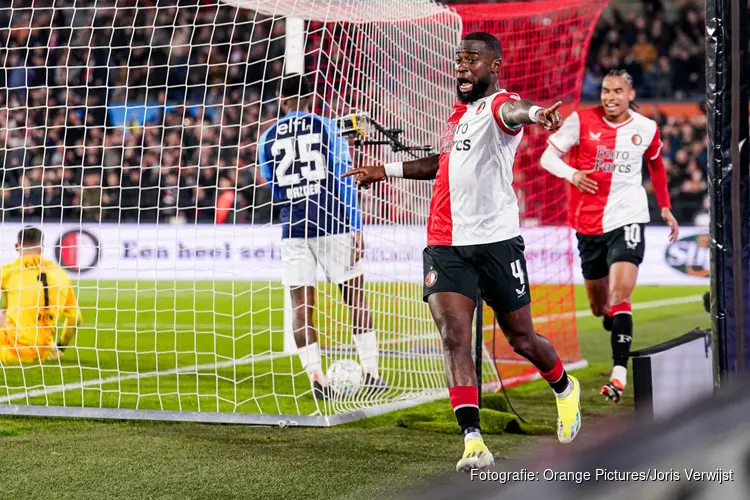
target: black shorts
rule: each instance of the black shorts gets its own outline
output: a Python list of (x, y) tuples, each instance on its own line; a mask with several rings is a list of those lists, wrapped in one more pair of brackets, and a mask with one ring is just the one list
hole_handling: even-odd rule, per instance
[(456, 292), (476, 300), (479, 290), (485, 302), (498, 312), (512, 312), (531, 303), (526, 262), (524, 255), (525, 246), (521, 235), (512, 239), (495, 243), (463, 246), (428, 246), (423, 252), (424, 278), (424, 287), (423, 296), (425, 303), (431, 294), (441, 292)]
[(642, 263), (645, 250), (644, 224), (634, 223), (616, 229), (600, 235), (587, 235), (577, 234), (579, 255), (580, 255), (583, 278), (590, 280), (596, 280), (608, 276), (610, 266), (616, 262), (630, 262), (638, 266)]

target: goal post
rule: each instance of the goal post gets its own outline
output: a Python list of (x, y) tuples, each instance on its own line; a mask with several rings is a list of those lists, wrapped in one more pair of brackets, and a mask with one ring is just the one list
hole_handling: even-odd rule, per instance
[[(287, 17), (286, 21), (284, 71), (285, 74), (303, 74), (305, 70), (305, 52), (304, 48), (305, 40), (305, 20), (298, 17)], [(297, 353), (297, 347), (294, 340), (294, 330), (292, 318), (293, 308), (291, 298), (291, 290), (289, 286), (284, 286), (284, 317), (283, 344), (284, 352), (288, 354), (293, 355)]]
[[(48, 6), (20, 0), (2, 14), (10, 29), (0, 31), (0, 41), (6, 49), (6, 77), (0, 88), (0, 138), (5, 141), (5, 168), (2, 174), (2, 265), (15, 261), (15, 234), (26, 225), (35, 225), (45, 233), (43, 256), (65, 268), (73, 282), (84, 322), (60, 359), (0, 364), (0, 414), (14, 414), (294, 425), (330, 425), (447, 396), (441, 343), (422, 295), (422, 258), (432, 184), (400, 179), (359, 192), (356, 202), (364, 233), (365, 293), (379, 348), (378, 367), (389, 390), (326, 401), (316, 401), (293, 342), (289, 291), (283, 285), (281, 210), (258, 161), (259, 139), (282, 115), (276, 94), (284, 74), (303, 73), (313, 83), (312, 110), (338, 127), (348, 140), (354, 164), (406, 160), (435, 151), (455, 95), (453, 51), (472, 18), (431, 1), (211, 0), (167, 6), (141, 4), (116, 7), (111, 0), (97, 0), (83, 7), (72, 1), (58, 0)], [(350, 312), (338, 287), (318, 268), (313, 321), (322, 350), (323, 370), (338, 359), (358, 359)], [(557, 45), (549, 42), (532, 78), (503, 84), (540, 101), (547, 99), (539, 88), (554, 65)], [(543, 299), (535, 316), (569, 315), (573, 289), (562, 273), (553, 299)], [(484, 385), (491, 391), (509, 374), (491, 343), (485, 343)], [(574, 346), (565, 362), (580, 363), (574, 323), (567, 322), (554, 341)], [(561, 29), (592, 29), (595, 17), (571, 25), (562, 13), (552, 20)], [(529, 247), (560, 253), (560, 242), (547, 236)], [(522, 171), (543, 177), (531, 159), (537, 150), (525, 149)], [(505, 37), (531, 30), (520, 19), (508, 25)], [(540, 223), (563, 233), (562, 220), (541, 217)], [(567, 77), (563, 86), (568, 96), (576, 96), (578, 81)], [(542, 272), (541, 286), (548, 284), (557, 266)], [(536, 183), (526, 193), (558, 189)], [(551, 34), (534, 23), (538, 38)], [(506, 44), (507, 56), (520, 49)]]

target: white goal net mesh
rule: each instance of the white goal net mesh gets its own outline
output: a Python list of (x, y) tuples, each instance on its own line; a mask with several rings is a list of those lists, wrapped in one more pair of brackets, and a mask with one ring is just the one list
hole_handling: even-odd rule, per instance
[[(461, 35), (460, 17), (432, 1), (92, 0), (21, 0), (0, 11), (0, 124), (3, 292), (6, 317), (0, 340), (0, 409), (12, 406), (102, 409), (223, 414), (296, 416), (299, 422), (393, 403), (414, 401), (446, 391), (439, 339), (422, 296), (422, 253), (431, 184), (410, 181), (390, 182), (341, 201), (347, 213), (325, 213), (345, 235), (363, 226), (364, 300), (348, 307), (339, 288), (318, 265), (312, 322), (322, 354), (322, 371), (338, 359), (362, 360), (352, 336), (356, 328), (375, 332), (379, 375), (388, 387), (374, 394), (365, 390), (330, 400), (316, 400), (294, 343), (293, 302), (282, 283), (285, 203), (312, 194), (345, 197), (329, 183), (303, 175), (304, 182), (280, 200), (272, 186), (282, 157), (273, 155), (270, 179), (260, 162), (262, 135), (285, 119), (277, 96), (287, 73), (303, 73), (312, 85), (308, 108), (327, 125), (326, 132), (345, 145), (355, 165), (420, 157), (436, 146), (453, 99), (453, 50)], [(83, 321), (59, 359), (49, 346), (61, 340), (65, 318), (75, 314), (75, 304), (64, 301), (64, 280), (50, 270), (57, 264), (68, 272)], [(29, 251), (19, 260), (14, 244), (20, 229), (31, 224), (44, 232), (43, 259), (29, 272)], [(312, 166), (298, 156), (317, 151), (328, 164), (334, 153), (298, 144), (291, 168)], [(25, 307), (52, 319), (30, 328), (18, 314)], [(306, 236), (308, 252), (325, 260), (321, 238)], [(365, 308), (372, 318), (372, 328), (357, 326), (357, 317)]]

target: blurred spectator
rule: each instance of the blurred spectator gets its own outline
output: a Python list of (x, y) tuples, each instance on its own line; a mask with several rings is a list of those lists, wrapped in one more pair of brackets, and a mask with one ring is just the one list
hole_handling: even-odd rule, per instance
[[(703, 221), (699, 217), (706, 208), (707, 188), (707, 134), (705, 116), (697, 116), (691, 119), (668, 117), (657, 113), (651, 116), (659, 124), (663, 143), (662, 153), (667, 170), (669, 191), (672, 201), (674, 215), (682, 225), (692, 225)], [(655, 200), (651, 196), (650, 200), (652, 219), (656, 224), (661, 220)], [(646, 186), (648, 193), (654, 192), (648, 180)], [(644, 168), (644, 175), (647, 179), (648, 170)]]
[[(276, 117), (275, 87), (282, 70), (284, 20), (266, 17), (245, 9), (236, 9), (217, 1), (181, 0), (153, 9), (131, 0), (97, 0), (98, 9), (82, 9), (72, 0), (17, 0), (11, 9), (0, 9), (0, 59), (5, 67), (0, 73), (0, 151), (3, 219), (114, 221), (132, 220), (165, 221), (190, 219), (205, 222), (248, 222), (255, 217), (247, 199), (256, 189), (238, 189), (237, 182), (254, 182), (254, 176), (238, 177), (237, 168), (255, 167), (255, 147), (238, 148), (238, 144), (255, 144), (264, 124)], [(265, 219), (255, 218), (258, 222), (270, 222), (271, 210), (265, 209)], [(216, 206), (220, 201), (222, 220), (215, 221)], [(228, 218), (226, 213), (239, 207), (247, 208)]]
[(597, 99), (599, 91), (598, 83), (606, 72), (614, 68), (624, 67), (633, 75), (636, 90), (641, 98), (693, 99), (702, 97), (705, 93), (704, 59), (705, 55), (705, 22), (702, 14), (703, 2), (696, 0), (683, 0), (677, 4), (676, 19), (668, 20), (661, 6), (656, 7), (653, 2), (643, 2), (643, 15), (630, 14), (624, 17), (617, 8), (608, 8), (600, 19), (591, 42), (586, 71), (586, 81), (591, 83), (583, 88), (583, 99)]

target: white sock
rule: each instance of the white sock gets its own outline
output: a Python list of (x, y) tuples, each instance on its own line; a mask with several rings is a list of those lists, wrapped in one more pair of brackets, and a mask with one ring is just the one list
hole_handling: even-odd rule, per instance
[(322, 365), (320, 349), (318, 342), (315, 342), (302, 347), (297, 347), (298, 354), (302, 365), (310, 378), (311, 384), (316, 380), (324, 386), (328, 384), (325, 375), (322, 370)]
[(562, 393), (556, 393), (553, 391), (558, 398), (563, 398), (569, 395), (572, 391), (574, 387), (572, 382), (568, 376), (568, 383), (565, 389)]
[(473, 439), (478, 439), (481, 441), (483, 441), (481, 434), (481, 433), (477, 431), (473, 431), (468, 433), (464, 436), (465, 444), (469, 441)]
[(625, 387), (627, 380), (627, 368), (623, 366), (617, 365), (613, 367), (611, 375), (610, 380), (617, 380), (621, 383), (623, 388)]
[(357, 335), (353, 335), (353, 339), (356, 346), (362, 367), (364, 373), (369, 374), (375, 378), (379, 378), (378, 361), (378, 354), (379, 354), (375, 330)]

